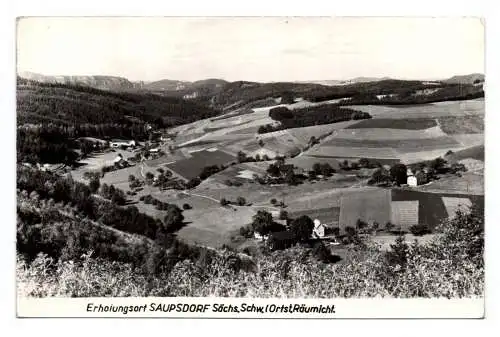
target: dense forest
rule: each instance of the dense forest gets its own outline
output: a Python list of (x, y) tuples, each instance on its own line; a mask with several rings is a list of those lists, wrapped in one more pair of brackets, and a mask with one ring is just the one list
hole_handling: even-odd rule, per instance
[(363, 92), (352, 96), (348, 99), (344, 99), (339, 102), (339, 105), (399, 105), (424, 104), (445, 101), (463, 100), (474, 99), (484, 97), (483, 87), (465, 84), (448, 84), (448, 85), (426, 94), (417, 94), (415, 90), (407, 89), (403, 88), (389, 95), (378, 97), (375, 93)]
[(93, 124), (103, 124), (110, 123), (127, 124), (131, 122), (158, 124), (162, 127), (166, 127), (178, 125), (217, 115), (218, 112), (208, 107), (178, 98), (160, 96), (152, 94), (120, 93), (96, 89), (89, 87), (62, 84), (40, 83), (26, 80), (19, 78), (17, 90), (18, 124), (31, 123), (58, 122), (64, 124), (88, 123)]
[(217, 115), (217, 111), (204, 105), (185, 101), (179, 98), (165, 97), (149, 94), (120, 93), (73, 85), (33, 82), (18, 77), (17, 98), (17, 153), (19, 162), (44, 163), (72, 163), (76, 158), (76, 154), (73, 150), (77, 147), (74, 141), (79, 137), (114, 138), (123, 138), (139, 140), (148, 139), (147, 125), (162, 128), (178, 125)]
[(279, 122), (280, 124), (276, 126), (270, 125), (263, 125), (258, 129), (258, 133), (264, 133), (291, 128), (305, 127), (309, 126), (334, 123), (344, 121), (366, 119), (372, 118), (370, 114), (365, 112), (344, 108), (334, 105), (320, 105), (299, 109), (291, 110), (285, 107), (277, 107), (269, 110), (269, 116), (274, 120)]
[[(140, 266), (150, 259), (156, 259), (167, 254), (167, 247), (171, 257), (181, 258), (196, 253), (196, 249), (177, 241), (173, 235), (183, 224), (182, 210), (173, 204), (166, 205), (164, 220), (156, 219), (139, 211), (136, 206), (120, 206), (120, 202), (111, 195), (110, 188), (120, 195), (124, 193), (112, 186), (102, 185), (100, 189), (100, 196), (93, 194), (91, 188), (85, 184), (74, 181), (69, 177), (63, 177), (50, 173), (19, 166), (17, 170), (18, 211), (18, 224), (17, 237), (18, 251), (30, 261), (41, 251), (55, 258), (65, 257), (69, 259), (79, 256), (87, 250), (92, 249), (96, 255), (114, 261), (121, 261)], [(132, 243), (123, 241), (127, 238), (133, 238)], [(108, 196), (110, 201), (101, 196)], [(177, 250), (174, 254), (171, 249)]]
[(387, 80), (331, 86), (309, 83), (280, 82), (272, 83), (262, 83), (238, 81), (226, 84), (221, 92), (216, 95), (214, 99), (218, 106), (225, 106), (236, 103), (243, 104), (272, 97), (276, 98), (283, 97), (301, 98), (313, 102), (317, 102), (329, 100), (346, 98), (359, 95), (363, 96), (384, 95), (394, 94), (395, 96), (406, 95), (407, 92), (413, 93), (420, 90), (441, 88), (443, 91), (435, 96), (434, 99), (439, 100), (446, 100), (451, 97), (462, 97), (467, 93), (464, 91), (481, 91), (482, 88), (469, 84), (456, 85), (458, 84), (440, 82), (430, 83), (419, 81), (414, 81), (387, 79)]

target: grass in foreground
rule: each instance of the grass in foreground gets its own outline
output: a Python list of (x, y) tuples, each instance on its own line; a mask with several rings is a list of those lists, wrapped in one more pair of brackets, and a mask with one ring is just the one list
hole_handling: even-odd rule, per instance
[(110, 296), (187, 296), (308, 298), (359, 297), (444, 297), (449, 298), (482, 296), (484, 292), (483, 231), (483, 217), (476, 212), (466, 213), (458, 212), (457, 217), (442, 226), (442, 235), (426, 245), (407, 244), (401, 239), (396, 240), (390, 252), (383, 252), (377, 247), (363, 246), (352, 249), (344, 264), (326, 264), (314, 259), (314, 252), (298, 248), (270, 253), (254, 260), (237, 258), (233, 253), (225, 251), (212, 257), (201, 255), (196, 262), (187, 260), (178, 263), (171, 269), (155, 275), (145, 275), (126, 264), (85, 256), (79, 261), (56, 261), (41, 254), (29, 265), (19, 254), (17, 264), (18, 292), (20, 296), (44, 297), (49, 296), (69, 297)]

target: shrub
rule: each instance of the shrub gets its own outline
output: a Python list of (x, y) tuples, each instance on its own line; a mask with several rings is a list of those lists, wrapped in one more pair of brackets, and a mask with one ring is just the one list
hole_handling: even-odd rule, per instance
[(274, 205), (278, 202), (277, 201), (275, 198), (272, 198), (270, 201), (271, 204)]
[(288, 212), (284, 210), (280, 210), (279, 217), (280, 220), (288, 220), (289, 218)]
[(186, 203), (184, 203), (182, 207), (185, 211), (186, 210), (192, 209), (192, 206), (190, 204)]
[(223, 198), (221, 198), (220, 201), (220, 205), (223, 206), (229, 205), (230, 203), (227, 199)]
[(242, 226), (239, 231), (241, 236), (248, 238), (252, 237), (253, 233), (252, 229), (247, 226)]
[(314, 224), (311, 218), (305, 215), (302, 216), (292, 221), (291, 226), (291, 230), (294, 234), (297, 240), (301, 241), (305, 241), (311, 238), (312, 233), (314, 228)]
[(245, 198), (240, 196), (237, 199), (236, 203), (240, 206), (243, 206), (247, 204), (245, 203), (247, 203)]
[(430, 228), (427, 225), (423, 224), (418, 224), (410, 227), (409, 229), (412, 234), (416, 236), (421, 236), (426, 234), (430, 234), (431, 232)]
[(153, 202), (153, 200), (155, 200), (151, 195), (147, 195), (145, 196), (144, 197), (144, 203), (147, 204), (152, 204)]

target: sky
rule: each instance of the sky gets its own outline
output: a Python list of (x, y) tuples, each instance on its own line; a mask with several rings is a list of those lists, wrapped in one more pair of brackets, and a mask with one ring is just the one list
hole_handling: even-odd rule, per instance
[(66, 18), (37, 17), (19, 19), (17, 30), (17, 72), (30, 71), (47, 75), (103, 75), (122, 76), (134, 81), (151, 81), (169, 79), (192, 81), (209, 78), (220, 78), (230, 81), (242, 80), (263, 82), (276, 81), (342, 80), (358, 77), (386, 77), (408, 79), (440, 79), (459, 74), (484, 73), (484, 26), (478, 18), (379, 18), (345, 17), (328, 18), (310, 17), (255, 17), (195, 18), (168, 17), (130, 18), (78, 17)]

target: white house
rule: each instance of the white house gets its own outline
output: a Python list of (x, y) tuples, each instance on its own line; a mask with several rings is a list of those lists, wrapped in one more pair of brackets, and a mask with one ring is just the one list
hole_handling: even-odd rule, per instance
[(254, 238), (261, 241), (264, 241), (268, 239), (268, 235), (264, 235), (264, 236), (256, 232), (254, 232)]
[(190, 93), (192, 94), (187, 94), (183, 96), (183, 99), (193, 99), (198, 97), (198, 92), (194, 91), (196, 92)]
[(413, 171), (409, 168), (408, 167), (407, 174), (407, 185), (411, 187), (415, 187), (418, 185), (418, 181), (416, 176), (414, 175)]
[(416, 177), (412, 175), (413, 176), (408, 176), (407, 178), (407, 182), (408, 186), (412, 187), (416, 187), (418, 184), (417, 178)]
[(313, 238), (323, 238), (325, 235), (325, 227), (321, 222), (320, 220), (316, 219), (314, 221), (313, 235), (312, 233)]
[(122, 155), (120, 154), (118, 154), (116, 158), (113, 160), (113, 164), (121, 164), (123, 161), (124, 160)]
[(123, 146), (130, 147), (136, 146), (136, 142), (133, 140), (125, 140), (115, 139), (110, 142), (110, 146), (115, 148)]

